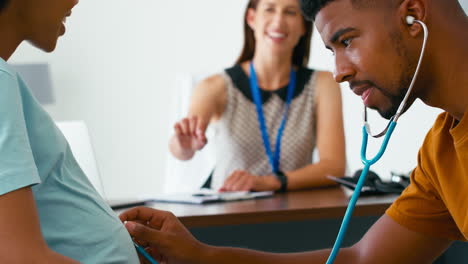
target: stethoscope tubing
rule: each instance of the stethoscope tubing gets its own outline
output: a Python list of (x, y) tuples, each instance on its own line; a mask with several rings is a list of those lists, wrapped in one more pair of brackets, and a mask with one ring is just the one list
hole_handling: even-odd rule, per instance
[(361, 160), (364, 165), (368, 165), (366, 164), (372, 165), (376, 163), (383, 155), (384, 154), (389, 142), (391, 136), (397, 124), (395, 121), (391, 121), (387, 131), (384, 139), (378, 153), (377, 153), (375, 157), (371, 159), (367, 159), (366, 155), (367, 149), (368, 138), (368, 134), (365, 125), (363, 128), (363, 140), (361, 150)]
[(366, 155), (367, 149), (368, 138), (368, 134), (365, 125), (363, 128), (363, 139), (361, 149), (361, 159), (364, 166), (352, 196), (349, 203), (346, 211), (339, 231), (334, 245), (326, 264), (332, 264), (337, 256), (344, 238), (357, 202), (359, 198), (360, 194), (368, 173), (370, 169), (371, 165), (375, 164), (383, 155), (388, 145), (390, 138), (393, 133), (397, 123), (394, 121), (392, 121), (389, 126), (379, 152), (371, 159), (367, 159)]

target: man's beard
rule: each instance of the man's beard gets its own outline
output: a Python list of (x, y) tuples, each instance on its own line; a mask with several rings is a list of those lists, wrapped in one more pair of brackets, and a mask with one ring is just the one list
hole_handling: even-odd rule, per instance
[[(414, 69), (416, 68), (416, 64), (411, 62), (408, 51), (403, 45), (401, 36), (399, 32), (393, 32), (390, 36), (395, 47), (395, 51), (401, 59), (402, 64), (398, 67), (402, 70), (399, 79), (395, 82), (393, 82), (391, 86), (395, 88), (398, 87), (398, 94), (394, 95), (385, 91), (389, 91), (377, 87), (382, 93), (385, 96), (389, 99), (391, 104), (390, 108), (385, 110), (377, 109), (377, 110), (382, 117), (386, 119), (390, 119), (395, 116), (399, 108), (401, 103), (404, 99), (409, 88), (412, 79), (414, 74)], [(407, 110), (410, 105), (406, 105), (402, 110), (403, 112)]]
[(404, 98), (408, 90), (408, 86), (405, 87), (407, 88), (401, 89), (399, 90), (399, 94), (397, 95), (391, 95), (383, 94), (390, 100), (391, 104), (391, 105), (389, 109), (382, 110), (378, 109), (377, 110), (382, 117), (389, 120), (390, 119), (394, 116), (395, 116), (398, 110), (400, 105)]

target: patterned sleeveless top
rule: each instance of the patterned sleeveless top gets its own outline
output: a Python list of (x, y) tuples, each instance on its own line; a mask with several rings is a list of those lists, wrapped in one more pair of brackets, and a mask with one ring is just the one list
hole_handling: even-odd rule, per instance
[[(212, 177), (211, 188), (219, 189), (234, 170), (245, 170), (255, 175), (271, 175), (272, 169), (267, 156), (261, 134), (257, 117), (257, 113), (250, 88), (249, 78), (240, 65), (237, 65), (224, 71), (222, 75), (225, 79), (227, 94), (226, 106), (220, 120), (214, 123), (215, 135), (212, 140), (216, 157), (216, 164)], [(315, 83), (316, 75), (312, 69), (300, 68), (297, 73), (297, 78), (295, 92), (290, 108), (281, 144), (280, 163), (280, 170), (285, 171), (294, 170), (306, 166), (312, 162), (312, 155), (316, 144), (315, 139), (316, 128), (315, 121)], [(287, 94), (287, 85), (275, 91), (268, 91), (260, 90), (263, 104), (263, 109), (271, 146), (274, 153), (277, 134), (283, 116)]]

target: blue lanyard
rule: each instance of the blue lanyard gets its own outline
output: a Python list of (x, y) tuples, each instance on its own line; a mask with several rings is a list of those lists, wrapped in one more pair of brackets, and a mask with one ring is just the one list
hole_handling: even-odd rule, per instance
[(256, 107), (259, 126), (261, 133), (266, 153), (268, 157), (271, 167), (272, 165), (273, 172), (279, 172), (281, 145), (281, 139), (284, 131), (288, 113), (291, 102), (293, 97), (296, 84), (296, 73), (292, 68), (290, 75), (290, 79), (287, 92), (287, 96), (285, 108), (280, 126), (278, 130), (276, 142), (276, 147), (274, 156), (272, 152), (268, 134), (262, 106), (262, 101), (257, 79), (253, 63), (250, 63), (250, 86), (252, 94)]

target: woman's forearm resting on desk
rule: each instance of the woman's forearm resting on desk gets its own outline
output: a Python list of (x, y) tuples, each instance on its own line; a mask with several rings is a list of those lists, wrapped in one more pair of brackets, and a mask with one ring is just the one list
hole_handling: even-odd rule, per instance
[[(344, 161), (334, 160), (321, 160), (319, 163), (311, 164), (297, 170), (286, 172), (284, 173), (287, 178), (287, 190), (294, 190), (311, 188), (315, 187), (335, 185), (336, 183), (326, 178), (327, 175), (331, 175), (341, 177), (344, 173)], [(250, 190), (257, 191), (278, 191), (281, 187), (281, 181), (274, 175), (257, 176), (242, 170), (236, 170), (226, 179), (219, 191), (246, 191)]]
[(334, 160), (321, 160), (320, 162), (306, 166), (297, 170), (286, 172), (285, 173), (288, 179), (288, 190), (294, 190), (310, 188), (324, 186), (329, 186), (337, 184), (325, 177), (329, 175), (339, 177), (343, 176), (345, 172), (345, 166), (344, 161)]

